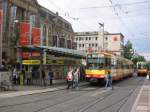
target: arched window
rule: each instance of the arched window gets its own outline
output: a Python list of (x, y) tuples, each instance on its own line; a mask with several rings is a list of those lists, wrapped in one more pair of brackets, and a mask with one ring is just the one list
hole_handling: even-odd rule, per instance
[(42, 41), (42, 45), (46, 46), (46, 39), (47, 35), (46, 32), (47, 34), (46, 29), (46, 25), (44, 25), (43, 28), (43, 34), (42, 38), (43, 36)]
[(51, 32), (52, 34), (51, 29), (49, 26), (48, 33), (48, 45), (52, 46), (52, 39), (53, 41), (52, 36)]

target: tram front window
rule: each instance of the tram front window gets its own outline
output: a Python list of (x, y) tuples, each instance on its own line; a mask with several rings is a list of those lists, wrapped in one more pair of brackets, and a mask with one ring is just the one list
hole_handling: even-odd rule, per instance
[(86, 67), (89, 69), (94, 69), (98, 70), (99, 69), (103, 69), (104, 67), (104, 60), (105, 62), (104, 58), (88, 58), (87, 63), (88, 66)]

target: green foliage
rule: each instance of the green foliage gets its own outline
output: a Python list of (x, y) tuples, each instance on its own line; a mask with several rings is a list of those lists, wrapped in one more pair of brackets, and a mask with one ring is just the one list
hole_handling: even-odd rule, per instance
[(145, 60), (144, 56), (140, 56), (136, 57), (133, 57), (132, 60), (135, 65), (137, 62), (146, 62), (146, 58)]
[(124, 52), (124, 57), (130, 60), (132, 59), (134, 53), (133, 50), (132, 43), (128, 40), (126, 44), (125, 43)]

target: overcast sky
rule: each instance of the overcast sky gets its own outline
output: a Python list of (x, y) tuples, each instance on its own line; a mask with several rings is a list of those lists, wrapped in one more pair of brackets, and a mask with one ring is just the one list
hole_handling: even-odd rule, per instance
[(125, 41), (130, 40), (133, 44), (134, 47), (139, 54), (145, 56), (146, 59), (150, 60), (150, 8), (150, 0), (38, 0), (39, 3), (43, 6), (49, 9), (54, 12), (58, 11), (60, 16), (64, 17), (67, 20), (71, 23), (74, 30), (74, 32), (87, 31), (98, 31), (99, 27), (98, 23), (100, 22), (105, 24), (105, 30), (111, 33), (122, 33), (125, 37)]

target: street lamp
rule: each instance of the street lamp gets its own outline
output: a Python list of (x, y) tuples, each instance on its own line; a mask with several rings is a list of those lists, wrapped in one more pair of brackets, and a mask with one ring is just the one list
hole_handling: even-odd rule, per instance
[[(102, 49), (104, 52), (104, 23), (99, 23), (100, 27), (100, 32), (103, 34), (102, 35)], [(102, 33), (101, 30), (101, 29), (102, 27)]]

